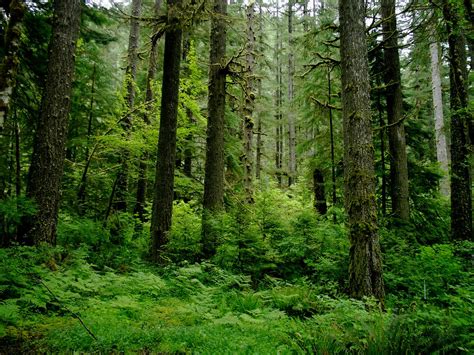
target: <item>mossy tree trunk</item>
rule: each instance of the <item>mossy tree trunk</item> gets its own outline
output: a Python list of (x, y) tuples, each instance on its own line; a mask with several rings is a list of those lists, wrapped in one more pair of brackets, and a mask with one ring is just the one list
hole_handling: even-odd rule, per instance
[(82, 2), (78, 0), (65, 1), (57, 0), (53, 2), (53, 25), (49, 48), (47, 75), (41, 106), (41, 110), (35, 134), (32, 159), (28, 177), (27, 196), (33, 199), (37, 205), (37, 215), (23, 219), (22, 225), (21, 242), (31, 245), (37, 245), (43, 242), (50, 244), (56, 244), (56, 228), (61, 192), (61, 185), (65, 156), (65, 147), (68, 128), (68, 117), (70, 110), (75, 57), (74, 58), (76, 40), (79, 32), (81, 7)]
[(450, 79), (451, 132), (451, 233), (453, 239), (473, 240), (472, 214), (472, 198), (469, 153), (469, 128), (472, 124), (472, 115), (469, 109), (467, 62), (466, 43), (460, 16), (461, 4), (456, 1), (443, 0), (443, 14), (447, 29), (449, 49)]
[(381, 254), (378, 235), (375, 193), (374, 151), (372, 136), (369, 77), (366, 39), (365, 32), (365, 2), (361, 0), (339, 0), (339, 6), (341, 43), (342, 95), (344, 142), (344, 160), (345, 204), (348, 220), (350, 246), (349, 294), (353, 297), (360, 298), (364, 296), (373, 296), (382, 301), (384, 297)]
[(226, 43), (227, 35), (225, 17), (227, 13), (227, 0), (213, 0), (213, 15), (211, 19), (210, 42), (209, 89), (208, 98), (208, 116), (206, 146), (206, 155), (204, 189), (203, 204), (202, 231), (203, 255), (206, 259), (212, 257), (215, 253), (217, 245), (217, 234), (213, 231), (212, 224), (212, 217), (223, 210), (224, 192), (224, 172), (225, 166), (224, 143), (225, 121), (226, 89), (226, 70), (223, 66), (225, 65)]
[(403, 103), (401, 87), (400, 61), (398, 51), (398, 37), (397, 24), (395, 10), (395, 0), (381, 0), (382, 23), (384, 46), (384, 57), (385, 71), (384, 76), (386, 88), (386, 95), (388, 124), (388, 135), (390, 155), (390, 173), (391, 181), (390, 188), (393, 217), (408, 221), (410, 215), (409, 204), (408, 169), (407, 161), (406, 142), (404, 123), (402, 119), (402, 107)]
[[(165, 32), (165, 41), (163, 69), (161, 111), (157, 157), (151, 227), (152, 249), (151, 253), (155, 262), (161, 261), (163, 249), (168, 240), (168, 233), (171, 227), (174, 190), (174, 176), (176, 153), (176, 140), (178, 105), (181, 53), (182, 31), (179, 26), (172, 26)], [(176, 9), (181, 5), (181, 0), (168, 0), (168, 23), (178, 22), (174, 17), (180, 11)]]

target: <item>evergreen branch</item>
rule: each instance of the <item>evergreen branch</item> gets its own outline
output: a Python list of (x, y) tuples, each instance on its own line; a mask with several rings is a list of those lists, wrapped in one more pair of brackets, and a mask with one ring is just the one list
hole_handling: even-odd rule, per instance
[(331, 104), (327, 102), (322, 102), (313, 96), (309, 97), (316, 103), (320, 106), (327, 109), (332, 109), (340, 111), (342, 111), (342, 108)]

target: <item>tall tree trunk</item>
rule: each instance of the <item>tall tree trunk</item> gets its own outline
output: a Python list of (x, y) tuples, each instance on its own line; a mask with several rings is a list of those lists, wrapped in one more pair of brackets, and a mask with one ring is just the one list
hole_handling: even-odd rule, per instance
[(442, 97), (442, 89), (440, 69), (438, 48), (439, 46), (437, 41), (433, 40), (430, 44), (432, 91), (434, 115), (435, 122), (436, 144), (437, 160), (444, 174), (440, 181), (440, 191), (442, 195), (449, 196), (450, 192), (449, 179), (449, 167), (447, 143), (444, 126), (443, 106)]
[[(126, 109), (128, 113), (126, 118), (121, 123), (126, 139), (128, 138), (132, 124), (132, 112), (134, 108), (135, 98), (136, 92), (135, 87), (135, 83), (138, 61), (139, 29), (139, 19), (141, 12), (142, 0), (132, 0), (128, 53), (126, 75), (127, 91), (125, 99), (127, 105)], [(127, 211), (128, 184), (129, 166), (130, 153), (127, 151), (123, 151), (121, 159), (121, 166), (117, 176), (117, 183), (115, 196), (115, 200), (113, 206), (114, 210), (119, 211)]]
[[(143, 115), (143, 120), (148, 126), (151, 122), (149, 118), (149, 113), (152, 111), (154, 96), (152, 85), (156, 72), (156, 60), (157, 56), (158, 38), (154, 35), (159, 31), (158, 26), (154, 26), (149, 57), (146, 84), (145, 111)], [(145, 210), (147, 186), (147, 173), (148, 167), (147, 163), (148, 155), (145, 151), (141, 156), (138, 171), (138, 175), (136, 197), (136, 201), (134, 209), (134, 214), (137, 215), (141, 222), (145, 222)], [(155, 0), (154, 9), (154, 16), (158, 17), (160, 11), (162, 0)]]
[[(333, 118), (331, 104), (332, 93), (331, 86), (331, 71), (328, 67), (327, 77), (328, 81), (328, 108), (329, 112), (330, 134), (331, 161), (332, 189), (332, 206), (335, 207), (337, 202), (336, 185), (336, 176), (335, 153), (334, 133), (333, 124)], [(333, 215), (333, 222), (336, 223), (336, 213), (334, 210)]]
[(388, 124), (389, 124), (388, 131), (390, 158), (391, 193), (392, 211), (394, 216), (403, 220), (409, 220), (410, 213), (409, 206), (408, 169), (407, 163), (406, 142), (404, 124), (402, 118), (403, 103), (401, 87), (400, 63), (398, 51), (398, 35), (395, 8), (395, 0), (382, 0), (381, 4), (383, 36), (384, 40), (384, 53), (386, 96)]
[[(380, 140), (381, 167), (381, 201), (382, 215), (386, 217), (387, 203), (387, 181), (385, 168), (386, 164), (385, 161), (386, 147), (385, 128), (384, 111), (382, 106), (381, 97), (381, 93), (377, 91), (377, 109), (379, 121), (380, 134), (379, 132)], [(381, 86), (381, 81), (379, 78), (377, 81), (378, 86)]]
[(203, 206), (202, 231), (203, 255), (205, 258), (209, 258), (215, 254), (218, 234), (212, 229), (212, 221), (213, 215), (218, 213), (223, 210), (225, 157), (224, 146), (226, 83), (226, 68), (222, 67), (225, 65), (226, 43), (227, 34), (225, 18), (227, 14), (227, 0), (213, 0), (213, 15), (211, 19), (210, 42), (208, 113), (205, 172)]
[(18, 53), (20, 46), (21, 28), (21, 24), (26, 11), (26, 7), (23, 0), (11, 0), (8, 7), (9, 19), (5, 35), (4, 42), (5, 55), (0, 67), (0, 132), (4, 127), (4, 123), (9, 107), (12, 93), (16, 83), (16, 76), (19, 63)]
[(7, 159), (8, 155), (4, 153), (8, 149), (10, 133), (10, 129), (5, 129), (5, 121), (7, 117), (11, 99), (16, 83), (16, 76), (19, 63), (18, 53), (20, 45), (21, 29), (21, 24), (26, 10), (26, 6), (22, 0), (11, 0), (9, 4), (8, 11), (10, 17), (5, 34), (4, 43), (5, 55), (0, 66), (0, 153), (0, 182), (0, 199), (4, 199), (5, 195), (6, 183), (9, 172)]
[(451, 231), (453, 239), (471, 240), (473, 236), (472, 215), (472, 198), (469, 153), (469, 145), (468, 128), (472, 121), (472, 116), (468, 108), (469, 101), (467, 87), (467, 64), (466, 43), (461, 26), (460, 11), (455, 2), (443, 0), (443, 13), (447, 28), (449, 48), (450, 78), (451, 129)]
[(255, 43), (255, 32), (254, 1), (250, 1), (246, 8), (247, 26), (246, 59), (246, 72), (244, 96), (245, 100), (243, 111), (243, 133), (244, 149), (242, 162), (244, 170), (244, 186), (247, 202), (253, 202), (253, 171), (254, 167), (253, 150), (253, 137), (255, 101)]
[[(152, 255), (155, 262), (159, 262), (163, 248), (166, 244), (168, 240), (168, 233), (171, 227), (173, 199), (174, 193), (174, 175), (176, 152), (176, 139), (179, 84), (181, 53), (182, 31), (179, 27), (172, 27), (167, 30), (165, 34), (165, 43), (163, 69), (161, 111), (157, 158), (151, 226), (152, 248)], [(181, 0), (168, 0), (168, 21), (178, 21), (174, 17), (179, 10), (177, 10), (181, 4)]]
[(91, 87), (89, 111), (89, 115), (87, 131), (87, 137), (85, 157), (85, 162), (86, 162), (81, 178), (79, 185), (77, 196), (78, 204), (78, 210), (80, 215), (82, 215), (84, 211), (84, 207), (86, 195), (86, 190), (88, 169), (90, 165), (89, 155), (90, 139), (91, 141), (93, 122), (93, 111), (95, 96), (96, 67), (94, 63), (91, 82)]
[(341, 39), (342, 99), (344, 135), (344, 166), (345, 188), (345, 204), (348, 217), (348, 224), (350, 244), (349, 292), (352, 297), (361, 298), (365, 296), (373, 296), (382, 301), (384, 297), (381, 254), (378, 235), (375, 193), (373, 144), (372, 136), (369, 77), (366, 39), (365, 32), (365, 2), (361, 0), (339, 0), (340, 30)]
[[(260, 178), (262, 167), (263, 145), (262, 116), (260, 111), (257, 118), (257, 130), (256, 153), (256, 162), (255, 175), (257, 179), (261, 179)], [(262, 4), (259, 0), (259, 14), (258, 47), (258, 55), (261, 56), (263, 55), (263, 15)], [(259, 99), (262, 94), (262, 81), (259, 77), (257, 85), (257, 93)]]
[(32, 159), (28, 177), (27, 196), (33, 199), (37, 205), (37, 212), (35, 216), (24, 218), (22, 225), (22, 243), (39, 245), (42, 241), (54, 245), (56, 241), (56, 228), (60, 199), (61, 181), (64, 165), (66, 140), (68, 128), (68, 117), (70, 109), (74, 64), (75, 43), (79, 32), (81, 5), (81, 0), (73, 0), (67, 1), (55, 0), (53, 4), (53, 27), (50, 42), (46, 82), (41, 105), (41, 110), (35, 135)]
[(294, 51), (293, 28), (293, 0), (289, 0), (288, 5), (288, 31), (289, 41), (288, 46), (289, 50), (288, 55), (288, 102), (289, 106), (288, 115), (288, 134), (289, 144), (288, 185), (291, 186), (296, 180), (296, 127), (295, 116), (293, 110), (294, 86), (294, 75), (295, 67), (293, 49)]
[(281, 51), (282, 46), (281, 39), (279, 21), (279, 2), (277, 1), (276, 7), (277, 11), (277, 19), (275, 55), (276, 61), (276, 85), (275, 98), (276, 112), (275, 116), (276, 122), (275, 163), (276, 175), (279, 187), (282, 187), (283, 151), (283, 146), (282, 103), (282, 74)]

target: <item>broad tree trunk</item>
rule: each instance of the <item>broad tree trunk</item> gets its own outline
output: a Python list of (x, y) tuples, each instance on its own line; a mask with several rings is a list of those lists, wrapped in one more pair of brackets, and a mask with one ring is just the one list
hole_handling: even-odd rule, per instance
[(244, 170), (244, 186), (247, 202), (253, 202), (253, 171), (254, 167), (253, 138), (254, 121), (255, 99), (255, 58), (254, 54), (255, 50), (255, 30), (254, 3), (252, 0), (246, 8), (247, 26), (246, 61), (246, 69), (245, 89), (244, 93), (245, 101), (243, 109), (243, 135), (244, 149), (242, 162)]
[[(156, 59), (157, 55), (158, 39), (155, 35), (158, 30), (158, 26), (154, 26), (149, 57), (146, 84), (145, 111), (143, 115), (143, 120), (148, 126), (151, 122), (149, 118), (149, 113), (152, 111), (154, 96), (152, 85), (156, 72), (157, 61)], [(147, 163), (148, 155), (146, 152), (141, 155), (138, 171), (138, 175), (136, 197), (136, 201), (134, 209), (134, 214), (137, 215), (141, 222), (145, 222), (145, 211), (147, 187), (147, 173), (148, 167)], [(159, 16), (162, 0), (155, 0), (154, 13), (155, 17)]]
[(210, 42), (208, 113), (205, 172), (203, 206), (202, 229), (203, 257), (208, 258), (212, 257), (215, 253), (217, 245), (217, 233), (213, 231), (212, 224), (213, 215), (217, 214), (223, 210), (225, 157), (224, 150), (225, 117), (226, 93), (226, 70), (222, 67), (225, 65), (226, 43), (227, 34), (226, 25), (224, 18), (227, 14), (227, 0), (213, 0), (213, 15), (211, 19)]
[(61, 192), (61, 184), (65, 155), (65, 147), (68, 128), (68, 117), (70, 109), (74, 64), (75, 43), (79, 32), (81, 6), (82, 2), (78, 0), (71, 0), (67, 1), (55, 0), (53, 4), (53, 27), (50, 42), (46, 82), (41, 105), (41, 110), (34, 140), (32, 160), (29, 172), (27, 190), (27, 196), (33, 199), (37, 205), (37, 215), (23, 219), (21, 238), (23, 243), (37, 245), (43, 242), (54, 245), (56, 241), (56, 228)]
[[(127, 91), (125, 99), (127, 105), (126, 109), (128, 113), (125, 119), (120, 122), (124, 131), (125, 140), (128, 138), (132, 124), (132, 112), (134, 108), (135, 98), (136, 92), (135, 87), (135, 83), (138, 61), (139, 29), (139, 19), (141, 12), (142, 0), (132, 0), (132, 6), (130, 24), (128, 52), (126, 75)], [(128, 185), (129, 165), (130, 155), (128, 151), (123, 151), (121, 159), (121, 166), (116, 178), (117, 182), (115, 196), (115, 200), (113, 206), (114, 210), (119, 211), (127, 211)]]
[(403, 220), (409, 220), (410, 213), (409, 206), (408, 172), (405, 131), (402, 117), (403, 103), (401, 87), (400, 61), (398, 51), (398, 35), (395, 11), (395, 0), (382, 0), (381, 4), (383, 36), (384, 40), (384, 54), (386, 95), (388, 124), (389, 124), (388, 131), (390, 158), (391, 194), (392, 212), (394, 216)]
[(447, 28), (449, 48), (450, 78), (451, 131), (451, 231), (453, 239), (471, 240), (473, 236), (472, 215), (472, 198), (469, 153), (469, 145), (468, 128), (472, 121), (472, 116), (468, 109), (469, 101), (467, 87), (467, 64), (466, 43), (461, 24), (460, 11), (456, 3), (447, 0), (443, 0), (443, 13)]
[(289, 40), (288, 45), (288, 102), (289, 106), (288, 115), (288, 141), (289, 145), (288, 178), (288, 185), (291, 186), (296, 180), (296, 171), (297, 167), (296, 162), (296, 127), (295, 116), (293, 110), (294, 86), (294, 75), (295, 67), (293, 49), (294, 51), (293, 38), (293, 0), (289, 0), (288, 5), (288, 36)]
[(365, 2), (361, 0), (339, 0), (340, 29), (341, 39), (342, 99), (344, 135), (344, 166), (345, 188), (345, 205), (348, 216), (348, 224), (350, 244), (349, 292), (352, 297), (361, 298), (365, 296), (373, 296), (382, 301), (384, 297), (384, 291), (382, 275), (382, 264), (378, 233), (375, 194), (375, 180), (371, 117), (369, 77), (366, 39), (365, 32)]
[[(176, 152), (176, 139), (178, 104), (179, 82), (181, 54), (182, 31), (178, 26), (167, 30), (165, 34), (165, 43), (163, 67), (161, 112), (158, 147), (154, 192), (154, 196), (151, 225), (152, 248), (151, 253), (155, 262), (159, 262), (163, 248), (166, 244), (168, 240), (168, 233), (171, 227), (174, 190), (174, 175)], [(177, 9), (181, 4), (181, 0), (168, 0), (168, 13), (169, 21), (177, 21), (171, 17), (176, 16)]]
[(439, 45), (437, 41), (433, 40), (430, 44), (432, 91), (434, 115), (435, 124), (436, 144), (437, 160), (444, 174), (440, 181), (440, 191), (442, 195), (449, 196), (450, 192), (449, 179), (449, 168), (447, 142), (444, 125), (441, 76), (440, 72), (439, 55), (438, 49)]

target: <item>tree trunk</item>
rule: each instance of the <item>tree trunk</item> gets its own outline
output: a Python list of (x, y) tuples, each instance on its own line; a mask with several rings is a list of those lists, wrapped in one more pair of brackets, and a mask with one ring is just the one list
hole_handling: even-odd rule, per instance
[[(256, 171), (255, 173), (256, 179), (260, 179), (262, 167), (263, 146), (262, 127), (262, 116), (260, 111), (257, 118), (257, 130), (256, 153)], [(261, 56), (263, 55), (263, 13), (261, 1), (259, 1), (259, 25), (258, 48), (258, 55)], [(257, 93), (259, 99), (262, 94), (262, 81), (259, 77), (257, 85)]]
[(211, 19), (210, 42), (208, 112), (208, 117), (206, 147), (206, 155), (204, 189), (203, 204), (202, 231), (203, 257), (208, 258), (212, 257), (215, 253), (217, 245), (217, 234), (212, 227), (212, 221), (213, 215), (218, 213), (223, 210), (225, 157), (224, 146), (225, 116), (226, 82), (226, 70), (222, 67), (225, 65), (226, 43), (227, 34), (226, 27), (226, 23), (224, 19), (227, 14), (227, 0), (213, 0), (213, 15)]
[(2, 152), (0, 155), (0, 200), (5, 197), (6, 182), (9, 171), (7, 158), (8, 154), (2, 153), (7, 151), (9, 143), (10, 129), (5, 129), (5, 121), (7, 117), (11, 99), (16, 83), (16, 76), (19, 63), (18, 53), (20, 45), (21, 29), (21, 25), (26, 9), (24, 2), (20, 0), (12, 0), (9, 5), (8, 9), (10, 17), (6, 30), (4, 42), (5, 55), (0, 67), (0, 151)]
[[(152, 85), (156, 72), (156, 63), (158, 39), (155, 35), (159, 30), (157, 26), (154, 26), (149, 57), (148, 68), (146, 83), (145, 111), (143, 115), (143, 120), (148, 126), (151, 122), (149, 118), (149, 114), (152, 110), (154, 97)], [(148, 155), (145, 151), (141, 156), (138, 169), (138, 173), (136, 197), (136, 201), (134, 209), (134, 213), (141, 222), (145, 222), (145, 210), (147, 186), (147, 173), (148, 167), (147, 163)], [(156, 0), (154, 7), (154, 16), (158, 17), (160, 11), (162, 0)]]
[[(127, 66), (126, 73), (127, 93), (125, 99), (127, 105), (126, 109), (128, 113), (126, 118), (121, 123), (124, 133), (125, 140), (128, 138), (132, 124), (132, 112), (134, 108), (135, 96), (135, 83), (138, 61), (139, 29), (139, 19), (141, 12), (142, 0), (132, 0), (132, 6), (130, 24)], [(117, 184), (113, 209), (117, 211), (127, 211), (128, 183), (129, 166), (130, 154), (128, 151), (123, 151), (121, 159), (121, 166), (117, 176)]]
[(382, 0), (381, 4), (383, 36), (384, 40), (384, 53), (386, 96), (388, 124), (389, 124), (388, 131), (390, 158), (391, 193), (392, 211), (394, 216), (403, 220), (409, 220), (410, 213), (409, 208), (408, 169), (407, 163), (406, 142), (404, 124), (402, 118), (403, 103), (401, 87), (400, 61), (398, 51), (398, 34), (396, 22), (395, 5), (395, 0)]
[(33, 199), (37, 205), (37, 215), (25, 218), (22, 224), (22, 243), (38, 245), (42, 242), (55, 245), (56, 240), (56, 228), (60, 199), (61, 181), (65, 156), (65, 147), (68, 128), (68, 118), (71, 102), (72, 85), (74, 70), (74, 62), (75, 44), (79, 31), (81, 7), (82, 2), (78, 0), (63, 1), (55, 0), (53, 4), (53, 27), (50, 41), (47, 77), (41, 105), (41, 110), (35, 135), (32, 159), (28, 177), (27, 196)]
[(449, 48), (450, 78), (451, 131), (451, 233), (453, 239), (471, 240), (473, 236), (472, 215), (472, 198), (469, 153), (469, 145), (468, 128), (473, 119), (468, 107), (469, 101), (467, 87), (467, 65), (466, 42), (461, 28), (460, 9), (451, 1), (443, 0), (443, 13), (447, 28)]
[(348, 216), (348, 224), (350, 244), (349, 292), (352, 297), (361, 298), (365, 296), (373, 296), (382, 301), (384, 297), (381, 254), (378, 235), (376, 205), (375, 197), (374, 164), (371, 117), (369, 77), (366, 39), (365, 32), (365, 2), (361, 0), (339, 0), (341, 46), (342, 96), (344, 139), (345, 205)]
[(294, 62), (293, 45), (293, 0), (289, 0), (288, 5), (288, 31), (289, 41), (288, 46), (289, 50), (288, 59), (288, 104), (289, 108), (288, 113), (288, 135), (289, 143), (288, 186), (291, 186), (296, 180), (296, 129), (295, 116), (293, 112), (294, 85), (293, 81), (295, 68)]
[(26, 11), (26, 6), (22, 0), (11, 0), (8, 9), (9, 15), (9, 19), (5, 35), (4, 50), (5, 48), (5, 55), (1, 64), (0, 71), (0, 132), (4, 128), (4, 124), (9, 107), (12, 93), (16, 83), (16, 76), (19, 63), (18, 52), (20, 47), (21, 31), (21, 24)]
[[(329, 113), (330, 133), (330, 141), (331, 159), (332, 195), (332, 206), (335, 207), (337, 202), (336, 185), (336, 174), (335, 155), (333, 119), (331, 104), (332, 91), (331, 88), (331, 71), (328, 67), (327, 77), (328, 81), (328, 109)], [(333, 222), (336, 223), (336, 213), (334, 210), (333, 215)]]
[(247, 6), (246, 10), (247, 24), (246, 60), (246, 72), (244, 96), (245, 100), (243, 111), (244, 116), (243, 129), (244, 152), (242, 161), (244, 170), (244, 188), (247, 202), (253, 202), (253, 171), (254, 167), (253, 150), (253, 135), (254, 121), (253, 117), (255, 108), (255, 59), (254, 55), (255, 49), (255, 32), (254, 1), (251, 1)]
[[(152, 255), (155, 262), (159, 262), (163, 248), (166, 244), (168, 240), (168, 235), (171, 225), (174, 190), (174, 175), (176, 152), (176, 139), (178, 104), (179, 82), (180, 68), (182, 30), (178, 27), (172, 27), (167, 30), (165, 34), (165, 43), (163, 68), (161, 112), (156, 169), (151, 227), (152, 247)], [(168, 21), (178, 21), (172, 16), (176, 16), (177, 7), (181, 6), (181, 0), (168, 0)]]
[(431, 67), (432, 89), (433, 104), (435, 124), (437, 160), (444, 174), (440, 181), (440, 193), (445, 196), (450, 196), (449, 175), (449, 168), (447, 144), (444, 126), (442, 91), (441, 77), (439, 63), (439, 55), (438, 50), (439, 46), (437, 42), (433, 40), (430, 44)]
[(327, 206), (325, 194), (324, 177), (323, 173), (320, 169), (316, 168), (313, 172), (313, 179), (314, 201), (314, 206), (317, 212), (321, 215), (325, 215), (327, 212)]
[(277, 19), (275, 56), (276, 60), (276, 85), (275, 98), (276, 112), (275, 116), (276, 122), (275, 163), (276, 175), (279, 187), (282, 188), (283, 150), (283, 146), (282, 103), (282, 74), (281, 51), (282, 46), (280, 33), (279, 18), (279, 2), (277, 1), (276, 7), (277, 9)]

